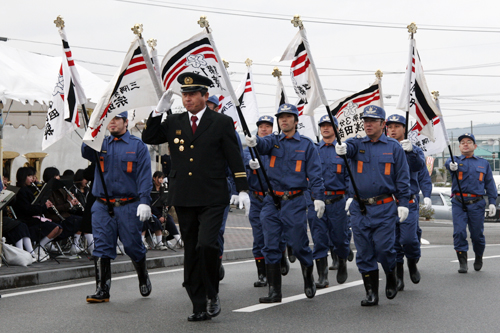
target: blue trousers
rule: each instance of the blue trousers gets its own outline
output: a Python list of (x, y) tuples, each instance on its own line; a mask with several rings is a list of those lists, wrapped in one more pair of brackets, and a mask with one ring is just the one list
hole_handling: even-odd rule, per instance
[(294, 254), (301, 263), (306, 266), (313, 266), (312, 256), (312, 252), (309, 246), (309, 239), (307, 233), (306, 201), (304, 195), (302, 195), (290, 200), (281, 201), (281, 210), (276, 209), (271, 196), (266, 196), (260, 216), (264, 234), (264, 244), (263, 252), (266, 264), (275, 264), (280, 262), (282, 255), (281, 240), (285, 237), (288, 245), (292, 247)]
[[(255, 198), (253, 194), (250, 194), (250, 199), (251, 203), (249, 215), (249, 220), (252, 228), (253, 240), (253, 246), (252, 251), (255, 259), (263, 259), (264, 257), (262, 250), (264, 246), (264, 237), (262, 225), (260, 219), (260, 215), (263, 205), (263, 201), (261, 202), (259, 199)], [(264, 198), (263, 196), (258, 196), (263, 200)]]
[(110, 217), (105, 204), (96, 201), (93, 205), (91, 210), (92, 214), (92, 224), (95, 248), (93, 254), (95, 257), (116, 259), (116, 253), (117, 239), (119, 236), (124, 247), (124, 251), (133, 261), (138, 262), (142, 260), (145, 256), (147, 251), (141, 239), (141, 235), (143, 224), (137, 216), (137, 208), (140, 203), (138, 201), (133, 203), (118, 207), (114, 207), (114, 217)]
[[(346, 259), (350, 251), (349, 245), (350, 243), (351, 235), (349, 223), (349, 219), (345, 210), (345, 205), (346, 199), (342, 197), (342, 199), (334, 203), (325, 206), (325, 213), (321, 220), (326, 224), (328, 230), (327, 234), (330, 241), (329, 243), (333, 248), (336, 255), (342, 259)], [(337, 196), (328, 196), (324, 199), (331, 199)]]
[(398, 221), (396, 225), (396, 240), (395, 247), (397, 255), (397, 262), (404, 263), (404, 256), (410, 259), (417, 259), (421, 257), (420, 244), (418, 236), (418, 229), (419, 207), (417, 202), (409, 203), (409, 214), (406, 220), (401, 223)]
[[(476, 255), (483, 255), (485, 247), (484, 226), (485, 200), (482, 200), (473, 204), (467, 205), (467, 212), (463, 212), (462, 205), (455, 197), (452, 201), (452, 211), (454, 232), (453, 230), (454, 248), (457, 251), (468, 251), (469, 244), (468, 246), (466, 226), (468, 226), (473, 247), (473, 250)], [(467, 201), (469, 201), (477, 198), (463, 198)]]
[(329, 248), (328, 229), (326, 221), (322, 219), (318, 219), (317, 214), (314, 208), (314, 204), (311, 198), (309, 191), (306, 191), (307, 217), (314, 246), (313, 249), (313, 260), (327, 257), (328, 252)]
[(377, 262), (380, 262), (385, 272), (389, 272), (395, 270), (396, 260), (396, 252), (394, 248), (395, 242), (395, 230), (398, 219), (397, 207), (395, 201), (379, 205), (366, 205), (366, 215), (362, 215), (358, 203), (355, 199), (350, 206), (352, 229), (355, 244), (357, 250), (356, 261), (358, 269), (361, 274), (375, 270), (379, 270)]

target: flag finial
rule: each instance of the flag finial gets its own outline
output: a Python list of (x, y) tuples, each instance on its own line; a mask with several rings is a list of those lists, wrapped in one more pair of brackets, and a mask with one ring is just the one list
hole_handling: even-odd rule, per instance
[(224, 59), (222, 59), (222, 61), (224, 65), (225, 68), (227, 69), (229, 66), (229, 62)]
[(412, 35), (417, 32), (417, 26), (413, 21), (411, 24), (407, 26), (408, 30), (408, 32), (412, 34)]
[(157, 40), (152, 38), (150, 38), (147, 42), (149, 46), (150, 46), (153, 51), (157, 45)]
[(201, 28), (207, 28), (209, 27), (209, 23), (206, 17), (207, 16), (201, 16), (198, 22), (197, 20), (198, 25), (199, 24)]
[(375, 76), (379, 79), (381, 79), (383, 76), (383, 72), (379, 69), (375, 72)]
[(64, 28), (65, 24), (65, 23), (62, 16), (58, 15), (56, 19), (55, 21), (54, 19), (54, 24), (55, 22), (56, 27), (61, 29)]
[(279, 67), (274, 67), (272, 74), (274, 77), (281, 78), (279, 77), (283, 74), (282, 73), (278, 68)]
[(299, 27), (301, 29), (303, 28), (303, 24), (301, 18), (300, 20), (300, 15), (295, 15), (293, 19), (292, 18), (291, 22), (294, 26), (295, 27)]
[(431, 94), (432, 94), (434, 99), (437, 100), (438, 100), (439, 95), (439, 91), (432, 91)]
[(245, 62), (245, 64), (248, 66), (246, 67), (251, 67), (253, 62), (250, 58), (247, 58)]
[(143, 30), (143, 25), (141, 24), (135, 24), (131, 29), (133, 32), (135, 34), (140, 37), (141, 37)]

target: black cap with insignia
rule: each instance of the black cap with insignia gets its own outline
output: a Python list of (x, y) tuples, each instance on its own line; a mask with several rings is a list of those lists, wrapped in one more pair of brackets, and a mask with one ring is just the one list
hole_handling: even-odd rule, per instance
[(208, 90), (213, 84), (212, 80), (204, 76), (194, 73), (187, 72), (179, 75), (177, 79), (181, 86), (181, 92), (191, 92), (195, 91)]

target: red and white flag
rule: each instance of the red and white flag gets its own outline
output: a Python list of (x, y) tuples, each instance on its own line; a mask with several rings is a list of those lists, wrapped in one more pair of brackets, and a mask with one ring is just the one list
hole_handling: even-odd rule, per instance
[[(235, 92), (237, 97), (239, 95), (238, 101), (239, 99), (240, 108), (250, 131), (257, 129), (256, 123), (260, 116), (255, 92), (253, 82), (253, 77), (251, 67), (247, 65), (247, 73), (245, 77), (241, 82)], [(238, 118), (237, 126), (242, 127), (240, 123)]]
[(138, 108), (156, 105), (158, 100), (151, 77), (148, 72), (144, 57), (150, 56), (142, 54), (137, 35), (132, 42), (122, 65), (108, 85), (104, 94), (100, 99), (97, 104), (89, 122), (89, 126), (85, 134), (83, 141), (95, 150), (100, 151), (108, 123), (113, 118), (121, 112)]
[(80, 121), (78, 113), (78, 105), (86, 104), (86, 98), (80, 78), (74, 62), (70, 48), (63, 28), (58, 30), (62, 40), (63, 50), (63, 54), (61, 66), (58, 75), (58, 80), (54, 89), (53, 98), (49, 106), (46, 119), (45, 129), (42, 141), (42, 150), (44, 150), (80, 126)]
[[(273, 111), (277, 111), (282, 104), (288, 103), (288, 98), (285, 91), (282, 81), (278, 77), (278, 82), (277, 86), (276, 95), (275, 110)], [(301, 107), (303, 111), (303, 108), (304, 104), (302, 102)]]
[(237, 111), (236, 106), (231, 97), (232, 96), (226, 96), (220, 95), (219, 100), (219, 112), (228, 116), (232, 118), (235, 129), (236, 129), (239, 123), (239, 119)]
[(357, 135), (365, 136), (364, 125), (361, 116), (365, 107), (369, 105), (373, 105), (383, 107), (380, 92), (380, 80), (376, 79), (372, 85), (361, 91), (351, 95), (342, 98), (332, 103), (330, 106), (332, 114), (337, 118), (339, 125), (339, 134), (342, 141)]
[(423, 151), (425, 156), (428, 156), (436, 154), (441, 154), (447, 145), (447, 141), (445, 137), (444, 128), (441, 117), (434, 117), (432, 121), (433, 121), (434, 134), (435, 142), (431, 141), (428, 137), (422, 134), (420, 124), (416, 123), (410, 130), (408, 133), (408, 137), (414, 145), (420, 147)]
[(433, 99), (428, 89), (420, 59), (416, 46), (416, 39), (410, 39), (410, 56), (412, 60), (412, 67), (408, 66), (402, 91), (396, 108), (408, 112), (416, 119), (417, 123), (421, 129), (420, 133), (428, 137), (431, 141), (435, 141), (433, 122), (434, 117), (441, 116), (440, 111)]
[(314, 115), (314, 111), (321, 103), (321, 96), (317, 78), (311, 66), (311, 62), (306, 50), (305, 44), (308, 44), (305, 34), (301, 35), (300, 31), (299, 31), (288, 46), (281, 58), (280, 61), (288, 60), (292, 60), (290, 71), (290, 74), (295, 91), (298, 96), (305, 103), (304, 108), (304, 113), (307, 115)]
[(310, 116), (311, 115), (304, 114), (304, 110), (305, 104), (303, 100), (299, 99), (296, 104), (299, 114), (297, 128), (299, 134), (310, 138), (314, 142), (318, 142), (319, 137), (318, 136), (317, 126), (315, 122), (314, 115)]
[(168, 51), (163, 60), (161, 66), (161, 80), (165, 90), (172, 89), (174, 93), (180, 95), (180, 85), (177, 81), (177, 77), (184, 72), (192, 72), (209, 78), (214, 83), (209, 89), (209, 95), (223, 95), (228, 96), (229, 92), (223, 79), (221, 72), (221, 64), (219, 64), (213, 47), (206, 32), (202, 32), (181, 43)]

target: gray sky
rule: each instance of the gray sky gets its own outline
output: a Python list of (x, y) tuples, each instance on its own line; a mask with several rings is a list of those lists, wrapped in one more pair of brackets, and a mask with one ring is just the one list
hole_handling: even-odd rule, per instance
[[(271, 74), (273, 67), (278, 66), (283, 72), (283, 79), (290, 100), (296, 101), (289, 76), (289, 62), (273, 63), (272, 59), (280, 56), (297, 31), (290, 22), (294, 15), (300, 14), (306, 28), (312, 52), (327, 97), (330, 102), (366, 87), (375, 80), (374, 72), (380, 68), (384, 73), (382, 84), (387, 115), (401, 112), (394, 110), (402, 87), (408, 52), (408, 34), (406, 26), (414, 21), (419, 28), (415, 36), (429, 88), (440, 92), (440, 103), (448, 128), (470, 126), (470, 122), (500, 124), (500, 26), (497, 22), (500, 5), (499, 1), (392, 1), (388, 0), (368, 1), (250, 1), (223, 1), (165, 0), (101, 0), (71, 1), (55, 0), (33, 1), (3, 1), (0, 25), (0, 36), (9, 38), (8, 45), (34, 52), (56, 56), (61, 54), (60, 39), (53, 21), (60, 14), (65, 20), (68, 39), (77, 62), (106, 81), (111, 79), (121, 63), (133, 37), (131, 28), (136, 22), (144, 25), (144, 39), (154, 38), (158, 39), (158, 52), (161, 58), (172, 47), (201, 31), (197, 21), (201, 15), (206, 15), (213, 30), (213, 35), (221, 56), (230, 62), (229, 72), (235, 89), (245, 74), (244, 61), (248, 58), (253, 60), (254, 83), (261, 114), (274, 114), (276, 80)], [(326, 112), (321, 108), (316, 111), (316, 119)]]

